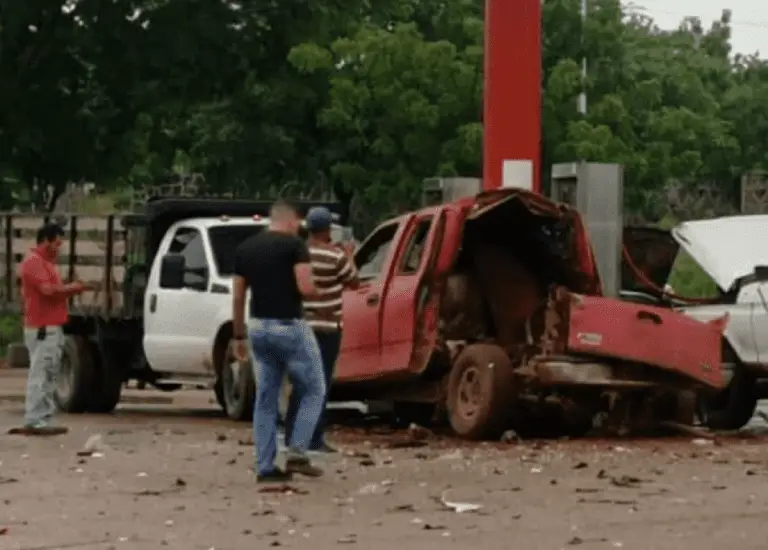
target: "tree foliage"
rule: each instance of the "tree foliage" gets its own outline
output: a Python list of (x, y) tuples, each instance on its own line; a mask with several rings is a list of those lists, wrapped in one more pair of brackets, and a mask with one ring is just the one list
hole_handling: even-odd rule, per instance
[[(28, 0), (0, 5), (0, 207), (8, 207), (19, 184), (46, 183), (60, 188), (65, 182), (89, 179), (103, 187), (150, 184), (175, 170), (202, 172), (212, 187), (253, 192), (281, 186), (330, 186), (345, 203), (359, 195), (380, 214), (403, 210), (416, 201), (422, 179), (436, 175), (481, 175), (483, 3), (472, 0), (266, 0), (123, 0)], [(673, 181), (688, 183), (706, 180), (729, 185), (746, 170), (768, 168), (768, 64), (759, 58), (730, 51), (730, 12), (708, 27), (698, 19), (686, 18), (675, 31), (662, 31), (644, 14), (623, 9), (619, 0), (592, 0), (586, 25), (582, 25), (578, 0), (546, 0), (543, 5), (543, 165), (576, 159), (624, 163), (628, 206), (644, 210), (650, 193)], [(590, 104), (586, 117), (577, 112), (577, 97), (584, 84)], [(586, 84), (580, 77), (582, 55), (589, 59)]]

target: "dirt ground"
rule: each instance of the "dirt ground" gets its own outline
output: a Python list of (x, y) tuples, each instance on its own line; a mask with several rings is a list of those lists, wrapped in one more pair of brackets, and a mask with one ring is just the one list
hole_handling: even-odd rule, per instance
[[(476, 550), (581, 548), (585, 550), (616, 548), (643, 550), (765, 548), (768, 512), (766, 439), (753, 434), (721, 441), (683, 439), (628, 441), (564, 441), (501, 443), (473, 445), (426, 434), (426, 439), (413, 443), (421, 433), (389, 431), (378, 425), (337, 428), (332, 438), (344, 452), (323, 462), (328, 474), (322, 480), (298, 481), (271, 493), (254, 483), (249, 427), (221, 419), (207, 392), (185, 392), (171, 396), (132, 391), (115, 416), (62, 416), (71, 433), (55, 438), (27, 438), (0, 434), (0, 550), (84, 549), (205, 549), (230, 550), (275, 547), (324, 549), (346, 547), (370, 550), (459, 548)], [(0, 431), (21, 422), (23, 373), (0, 372)], [(457, 512), (454, 502), (478, 505), (477, 509)], [(92, 456), (79, 456), (90, 438)]]

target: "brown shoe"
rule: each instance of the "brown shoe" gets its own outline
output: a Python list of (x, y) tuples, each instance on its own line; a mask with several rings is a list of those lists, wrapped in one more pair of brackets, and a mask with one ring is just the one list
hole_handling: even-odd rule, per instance
[(308, 477), (318, 478), (324, 475), (324, 471), (318, 467), (313, 465), (309, 459), (305, 457), (291, 457), (286, 460), (286, 473), (299, 474)]
[(25, 426), (21, 427), (13, 428), (7, 432), (11, 435), (40, 436), (49, 436), (62, 435), (68, 433), (68, 428), (61, 426)]

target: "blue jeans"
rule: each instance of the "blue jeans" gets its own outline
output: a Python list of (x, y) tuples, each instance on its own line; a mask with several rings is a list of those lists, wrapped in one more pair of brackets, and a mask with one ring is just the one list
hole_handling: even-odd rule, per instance
[[(334, 369), (340, 350), (341, 336), (341, 331), (315, 331), (315, 335), (319, 348), (323, 365), (326, 388), (326, 396), (323, 402), (323, 412), (327, 406), (327, 399), (333, 379)], [(291, 446), (290, 438), (298, 407), (298, 395), (292, 392), (289, 401), (289, 405), (286, 414), (285, 423), (286, 445)], [(310, 444), (310, 450), (321, 450), (325, 444), (324, 432), (325, 428), (325, 412), (322, 413)]]
[(249, 323), (249, 333), (254, 359), (254, 372), (257, 383), (253, 425), (257, 457), (257, 473), (262, 476), (275, 470), (274, 462), (277, 452), (277, 425), (279, 396), (286, 369), (294, 391), (298, 392), (298, 410), (290, 437), (291, 445), (290, 452), (304, 454), (307, 450), (323, 410), (326, 389), (320, 352), (312, 331), (305, 320), (252, 319)]
[(56, 380), (59, 374), (64, 340), (64, 335), (60, 327), (48, 327), (44, 339), (38, 339), (38, 329), (24, 328), (24, 339), (30, 357), (25, 405), (24, 425), (30, 427), (40, 427), (49, 425), (56, 411), (54, 399)]

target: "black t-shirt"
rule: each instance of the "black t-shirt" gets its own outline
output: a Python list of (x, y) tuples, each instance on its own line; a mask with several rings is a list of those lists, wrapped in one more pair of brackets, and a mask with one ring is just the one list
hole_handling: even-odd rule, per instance
[(273, 231), (264, 231), (243, 241), (238, 247), (235, 253), (234, 274), (244, 278), (251, 292), (250, 316), (255, 318), (274, 319), (298, 319), (303, 318), (302, 297), (298, 289), (294, 269), (295, 264), (311, 262), (305, 241), (297, 237)]

